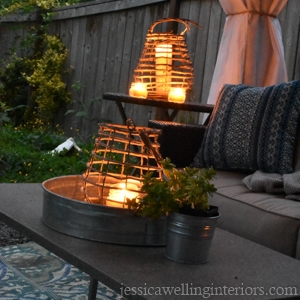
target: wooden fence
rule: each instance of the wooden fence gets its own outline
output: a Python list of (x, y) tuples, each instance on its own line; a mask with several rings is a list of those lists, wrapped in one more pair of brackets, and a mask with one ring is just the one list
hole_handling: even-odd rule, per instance
[[(94, 102), (90, 108), (90, 117), (100, 120), (121, 123), (121, 119), (114, 102), (101, 100), (102, 92), (116, 92), (127, 93), (133, 75), (133, 71), (137, 63), (144, 44), (146, 33), (152, 23), (161, 18), (169, 17), (170, 1), (162, 0), (97, 0), (74, 6), (56, 9), (54, 19), (49, 28), (50, 34), (59, 35), (69, 50), (69, 55), (66, 67), (72, 66), (72, 71), (65, 77), (70, 91), (73, 83), (79, 82), (83, 89), (78, 93), (72, 90), (73, 101), (81, 99), (88, 105), (90, 99), (100, 97), (99, 101)], [(186, 38), (189, 51), (194, 67), (195, 77), (191, 101), (206, 103), (219, 45), (225, 20), (225, 15), (218, 0), (184, 0), (180, 2), (179, 17), (192, 20), (201, 25), (202, 29), (193, 26)], [(300, 25), (300, 5), (299, 0), (290, 0), (279, 16), (282, 29), (289, 80), (300, 79)], [(0, 59), (4, 59), (16, 36), (23, 36), (27, 29), (16, 25), (24, 24), (28, 25), (35, 20), (35, 14), (9, 16), (3, 19), (0, 28)], [(67, 134), (74, 135), (74, 130), (79, 130), (80, 134), (86, 137), (92, 133), (96, 133), (97, 123), (75, 117), (71, 115), (64, 116), (65, 109), (83, 110), (78, 103), (62, 109), (57, 119)], [(155, 109), (147, 107), (126, 104), (127, 115), (133, 118), (137, 125), (147, 125), (147, 120), (155, 117)], [(194, 113), (183, 113), (177, 118), (190, 122), (198, 118)]]

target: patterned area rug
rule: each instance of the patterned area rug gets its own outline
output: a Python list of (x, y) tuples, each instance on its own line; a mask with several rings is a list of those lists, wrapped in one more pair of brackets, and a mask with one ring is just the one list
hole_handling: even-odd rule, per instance
[[(26, 299), (35, 300), (40, 299), (44, 300), (53, 299), (62, 299), (83, 300), (88, 299), (89, 276), (45, 249), (35, 243), (31, 242), (30, 243), (0, 248), (0, 300), (19, 300)], [(97, 299), (118, 299), (122, 298), (118, 294), (99, 282), (98, 285)]]

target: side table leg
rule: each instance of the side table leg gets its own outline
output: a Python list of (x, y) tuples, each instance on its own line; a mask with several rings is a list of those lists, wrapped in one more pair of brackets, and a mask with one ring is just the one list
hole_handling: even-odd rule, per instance
[(98, 280), (95, 279), (91, 277), (90, 278), (89, 291), (88, 300), (96, 300), (97, 292)]
[(176, 116), (178, 112), (179, 111), (174, 109), (172, 113), (170, 114), (172, 115), (168, 115), (167, 118), (168, 121), (173, 121)]
[(120, 113), (122, 119), (124, 124), (126, 124), (127, 119), (128, 119), (127, 117), (123, 106), (122, 103), (116, 102), (116, 104)]

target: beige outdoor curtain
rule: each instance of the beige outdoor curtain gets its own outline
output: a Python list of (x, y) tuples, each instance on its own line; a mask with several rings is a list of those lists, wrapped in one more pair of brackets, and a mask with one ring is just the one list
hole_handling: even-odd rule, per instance
[(209, 95), (208, 103), (213, 104), (215, 103), (220, 90), (224, 84), (238, 84), (242, 83), (252, 86), (266, 86), (288, 81), (282, 40), (280, 23), (276, 17), (286, 4), (288, 0), (219, 0), (220, 4), (227, 15), (223, 34), (219, 50)]

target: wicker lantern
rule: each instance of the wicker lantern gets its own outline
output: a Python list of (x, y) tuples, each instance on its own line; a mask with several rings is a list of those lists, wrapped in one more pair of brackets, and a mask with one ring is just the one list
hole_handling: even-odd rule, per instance
[[(130, 96), (145, 98), (160, 99), (176, 102), (184, 102), (186, 98), (186, 92), (190, 90), (193, 83), (193, 68), (187, 48), (185, 40), (185, 33), (190, 30), (189, 23), (201, 27), (193, 21), (180, 19), (167, 18), (159, 20), (152, 25), (148, 31), (144, 48), (134, 73), (134, 79), (129, 92)], [(168, 33), (153, 33), (155, 26), (164, 22), (179, 22), (185, 25), (185, 29), (180, 34)]]
[(143, 195), (140, 190), (143, 180), (143, 176), (146, 172), (153, 171), (158, 172), (160, 179), (162, 175), (161, 169), (158, 165), (158, 161), (162, 159), (158, 151), (160, 146), (157, 140), (160, 133), (159, 129), (152, 129), (145, 127), (136, 127), (131, 120), (127, 120), (127, 125), (107, 124), (100, 124), (99, 136), (96, 140), (95, 147), (91, 158), (87, 166), (87, 169), (83, 176), (84, 183), (82, 189), (85, 196), (85, 201), (91, 203), (104, 205), (123, 208), (127, 208), (126, 201), (127, 198), (132, 199)]

